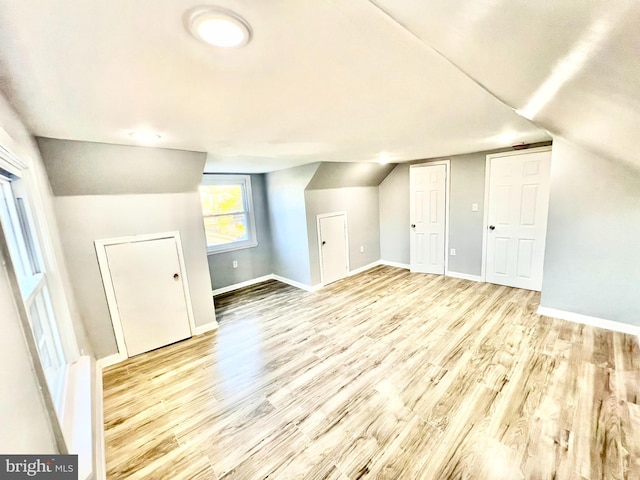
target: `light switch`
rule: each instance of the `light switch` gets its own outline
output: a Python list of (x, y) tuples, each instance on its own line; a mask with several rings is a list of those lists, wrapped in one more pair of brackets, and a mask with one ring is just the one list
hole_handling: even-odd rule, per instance
[(456, 251), (453, 247), (451, 250), (450, 248), (450, 254), (451, 256), (455, 256), (456, 255)]
[(477, 212), (478, 210), (478, 203), (472, 203), (472, 211)]

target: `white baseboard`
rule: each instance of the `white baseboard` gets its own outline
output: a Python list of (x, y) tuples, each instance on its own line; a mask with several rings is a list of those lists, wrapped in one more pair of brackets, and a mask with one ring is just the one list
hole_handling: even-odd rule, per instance
[(104, 415), (103, 392), (103, 386), (102, 369), (96, 362), (95, 373), (95, 406), (94, 410), (95, 418), (94, 417), (95, 424), (94, 426), (95, 432), (94, 475), (94, 480), (106, 480), (106, 458), (104, 434)]
[(203, 334), (210, 331), (216, 330), (218, 329), (218, 325), (217, 321), (213, 321), (200, 326), (196, 326), (194, 334), (195, 336)]
[(214, 296), (229, 292), (266, 281), (274, 279), (274, 276), (271, 274), (252, 279), (242, 282), (219, 288), (212, 291), (212, 295)]
[(379, 260), (374, 262), (373, 262), (362, 267), (360, 267), (354, 270), (349, 271), (348, 276), (352, 276), (366, 271), (377, 266), (381, 265), (381, 261)]
[(456, 278), (473, 281), (478, 282), (484, 282), (484, 281), (481, 276), (477, 275), (473, 275), (462, 273), (450, 271), (446, 271), (448, 272), (445, 272), (445, 276)]
[(380, 260), (378, 264), (383, 265), (410, 270), (410, 265), (408, 264), (401, 263), (384, 260)]
[(283, 277), (273, 274), (272, 277), (274, 279), (281, 282), (310, 292), (319, 290), (323, 286), (320, 284), (318, 284), (311, 286)]
[(117, 353), (98, 359), (97, 364), (99, 368), (103, 369), (121, 362), (127, 359), (127, 357), (119, 353)]
[(615, 321), (608, 320), (576, 313), (540, 306), (537, 310), (537, 314), (549, 317), (556, 318), (582, 324), (614, 331), (627, 334), (640, 335), (640, 326), (637, 326)]

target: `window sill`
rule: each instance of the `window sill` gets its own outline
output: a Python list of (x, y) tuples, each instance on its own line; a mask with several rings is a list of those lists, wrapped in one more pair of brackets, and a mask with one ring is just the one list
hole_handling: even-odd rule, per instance
[(96, 472), (101, 471), (100, 462), (104, 460), (96, 448), (102, 426), (102, 418), (94, 417), (96, 410), (95, 402), (101, 402), (101, 391), (96, 389), (96, 382), (102, 379), (94, 378), (97, 374), (95, 363), (87, 356), (83, 356), (73, 363), (66, 365), (65, 372), (64, 398), (58, 406), (58, 413), (65, 442), (70, 454), (78, 454), (78, 478), (82, 480), (92, 478), (101, 478)]
[(253, 242), (249, 242), (235, 245), (227, 247), (222, 249), (210, 250), (207, 251), (207, 255), (213, 255), (221, 253), (225, 253), (229, 252), (244, 249), (257, 247), (259, 242), (255, 241)]

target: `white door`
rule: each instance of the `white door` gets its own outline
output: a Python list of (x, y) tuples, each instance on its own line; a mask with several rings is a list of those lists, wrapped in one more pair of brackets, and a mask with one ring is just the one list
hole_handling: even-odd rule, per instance
[(549, 194), (551, 150), (488, 157), (489, 165), (489, 192), (487, 216), (486, 282), (540, 291), (542, 284), (542, 276), (546, 234)]
[(410, 264), (412, 272), (439, 274), (445, 274), (445, 260), (446, 202), (447, 166), (443, 164), (410, 167), (410, 220), (411, 224), (410, 241)]
[(183, 274), (181, 270), (175, 238), (163, 238), (151, 240), (115, 244), (106, 246), (106, 255), (121, 325), (128, 356), (133, 356), (182, 340), (191, 336), (187, 305), (183, 283)]
[(318, 216), (318, 223), (321, 261), (321, 269), (322, 283), (326, 285), (346, 277), (348, 272), (347, 222), (345, 213), (325, 216)]

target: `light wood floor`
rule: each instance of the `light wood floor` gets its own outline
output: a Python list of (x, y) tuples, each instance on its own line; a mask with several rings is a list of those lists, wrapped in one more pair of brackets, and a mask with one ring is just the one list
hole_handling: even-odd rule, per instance
[(400, 479), (640, 479), (640, 354), (637, 338), (536, 315), (539, 293), (437, 276), (415, 274), (389, 267), (378, 267), (312, 294), (272, 281), (215, 298), (219, 330), (132, 359), (104, 371), (104, 390), (107, 463), (109, 479), (346, 479), (369, 478)]

